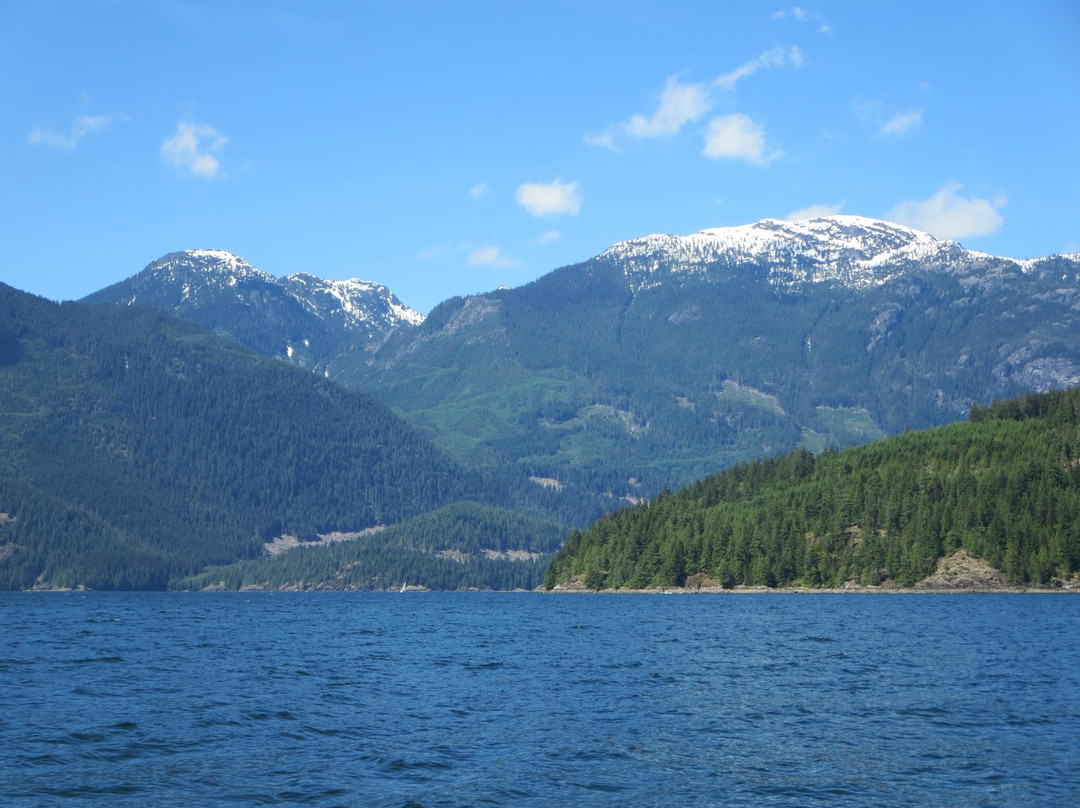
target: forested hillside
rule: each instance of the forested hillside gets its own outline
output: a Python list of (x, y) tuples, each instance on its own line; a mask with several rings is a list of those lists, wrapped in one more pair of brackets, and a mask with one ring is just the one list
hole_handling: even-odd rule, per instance
[(533, 589), (540, 584), (545, 568), (564, 537), (564, 531), (554, 522), (514, 511), (471, 503), (457, 503), (357, 540), (298, 549), (277, 556), (213, 568), (175, 583), (175, 588), (359, 590), (397, 588), (404, 584), (432, 589)]
[(206, 566), (259, 556), (267, 539), (286, 533), (308, 538), (317, 533), (392, 524), (463, 499), (515, 501), (516, 492), (466, 472), (379, 403), (284, 362), (272, 360), (156, 312), (83, 304), (57, 304), (0, 286), (0, 587), (164, 588), (174, 577), (192, 574)]
[(711, 579), (723, 585), (836, 586), (848, 581), (871, 585), (888, 580), (908, 586), (931, 574), (938, 558), (960, 548), (1003, 571), (1012, 583), (1041, 585), (1074, 578), (1080, 569), (1080, 388), (1010, 400), (972, 409), (969, 422), (902, 435), (844, 452), (828, 451), (818, 457), (806, 450), (743, 465), (601, 519), (587, 530), (572, 533), (544, 576), (548, 588), (577, 578), (590, 588), (636, 588), (682, 586), (688, 578)]

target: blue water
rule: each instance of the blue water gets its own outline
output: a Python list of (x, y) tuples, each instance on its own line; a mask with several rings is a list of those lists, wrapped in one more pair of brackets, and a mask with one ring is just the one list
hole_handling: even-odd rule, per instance
[(88, 805), (599, 806), (879, 805), (978, 806), (1080, 805), (1080, 597), (1045, 595), (704, 595), (684, 596), (481, 594), (0, 594), (0, 806)]

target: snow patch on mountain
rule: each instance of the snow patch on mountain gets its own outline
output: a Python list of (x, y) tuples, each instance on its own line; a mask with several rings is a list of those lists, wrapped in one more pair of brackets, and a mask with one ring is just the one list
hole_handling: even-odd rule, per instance
[(238, 300), (244, 301), (246, 292), (255, 289), (272, 296), (295, 299), (303, 308), (321, 319), (333, 321), (351, 330), (367, 332), (368, 336), (402, 325), (418, 325), (424, 321), (423, 315), (405, 305), (384, 285), (353, 278), (342, 281), (323, 279), (303, 272), (279, 278), (257, 269), (241, 258), (223, 250), (197, 249), (173, 252), (153, 262), (130, 281), (133, 293), (126, 299), (129, 305), (143, 302), (142, 297), (151, 292), (159, 301), (164, 290), (172, 288), (176, 305), (197, 305), (202, 300), (211, 298), (224, 289), (231, 289)]
[(404, 304), (384, 285), (355, 278), (346, 280), (334, 280), (324, 279), (305, 273), (298, 273), (281, 278), (279, 282), (310, 311), (321, 318), (336, 320), (350, 329), (364, 330), (373, 325), (383, 330), (402, 325), (420, 325), (425, 317)]
[(656, 285), (667, 275), (703, 274), (713, 267), (731, 268), (752, 266), (764, 269), (772, 285), (791, 289), (807, 283), (829, 282), (853, 288), (865, 288), (883, 284), (915, 265), (943, 268), (969, 264), (992, 257), (965, 249), (955, 242), (938, 240), (930, 234), (894, 223), (852, 215), (838, 215), (794, 222), (768, 218), (748, 225), (707, 229), (691, 235), (652, 235), (616, 244), (598, 258), (620, 264), (633, 288), (640, 289)]
[[(225, 251), (210, 249), (198, 249), (181, 251), (170, 253), (148, 265), (140, 275), (153, 278), (159, 282), (181, 281), (194, 275), (207, 279), (215, 278), (234, 287), (239, 281), (258, 280), (273, 282), (275, 277), (257, 269), (241, 258)], [(185, 287), (186, 294), (190, 295), (190, 280)]]
[(346, 281), (335, 281), (317, 278), (305, 271), (280, 279), (310, 310), (324, 318), (335, 314), (349, 325), (357, 327), (374, 322), (390, 327), (403, 324), (418, 325), (423, 322), (423, 314), (405, 305), (385, 285), (353, 278)]

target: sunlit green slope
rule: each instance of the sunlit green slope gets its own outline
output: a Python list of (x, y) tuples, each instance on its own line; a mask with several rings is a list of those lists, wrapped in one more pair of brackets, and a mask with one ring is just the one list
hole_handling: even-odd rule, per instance
[(578, 579), (591, 588), (633, 588), (679, 586), (689, 580), (713, 579), (721, 584), (835, 586), (845, 582), (913, 584), (933, 572), (938, 558), (960, 548), (1001, 570), (1014, 584), (1045, 584), (1074, 577), (1080, 569), (1080, 388), (996, 403), (991, 408), (974, 408), (969, 422), (901, 435), (859, 448), (816, 456), (806, 450), (741, 466), (601, 519), (587, 530), (573, 533), (547, 570), (545, 583), (548, 587)]

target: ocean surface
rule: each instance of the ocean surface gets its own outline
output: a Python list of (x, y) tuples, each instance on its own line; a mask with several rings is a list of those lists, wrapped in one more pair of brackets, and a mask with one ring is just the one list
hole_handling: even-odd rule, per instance
[(1080, 596), (1060, 595), (560, 595), (473, 593), (330, 594), (0, 593), (0, 805), (260, 806), (298, 804), (324, 806), (1045, 806), (1080, 805)]

